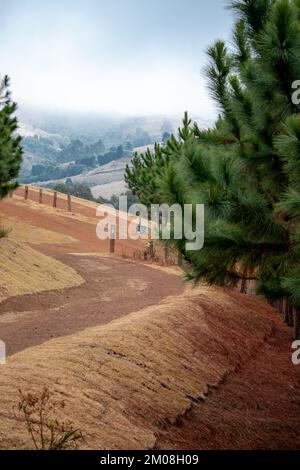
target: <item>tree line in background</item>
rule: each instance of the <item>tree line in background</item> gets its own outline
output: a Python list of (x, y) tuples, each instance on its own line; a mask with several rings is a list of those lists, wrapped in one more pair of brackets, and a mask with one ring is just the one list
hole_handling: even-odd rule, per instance
[(286, 323), (294, 328), (294, 338), (300, 338), (300, 122), (299, 106), (292, 101), (293, 83), (300, 78), (300, 0), (234, 0), (228, 4), (235, 16), (233, 32), (233, 49), (220, 40), (207, 49), (208, 61), (206, 71), (209, 89), (220, 110), (219, 118), (212, 129), (202, 130), (185, 116), (178, 138), (172, 135), (164, 147), (157, 145), (154, 152), (134, 156), (132, 168), (127, 167), (125, 177), (128, 185), (143, 204), (159, 203), (178, 204), (205, 203), (205, 247), (199, 251), (185, 251), (186, 239), (178, 240), (173, 238), (171, 242), (185, 257), (189, 278), (231, 288), (240, 285), (243, 292), (250, 282), (257, 294), (261, 295), (284, 313)]
[[(132, 150), (129, 141), (126, 149), (121, 145), (113, 147), (106, 151), (102, 140), (98, 140), (97, 142), (90, 145), (86, 145), (78, 139), (71, 141), (68, 145), (62, 148), (55, 156), (55, 161), (51, 164), (51, 158), (49, 163), (40, 163), (32, 165), (30, 176), (22, 176), (22, 183), (32, 183), (40, 181), (45, 181), (65, 178), (74, 176), (95, 168), (100, 165), (104, 165), (112, 161), (131, 156)], [(26, 149), (32, 148), (36, 152), (39, 147), (32, 143), (29, 148), (27, 143), (23, 142)]]
[[(25, 155), (29, 154), (33, 155), (39, 159), (44, 158), (41, 162), (32, 164), (29, 170), (28, 165), (21, 169), (20, 176), (21, 183), (33, 183), (43, 181), (56, 180), (75, 176), (122, 158), (128, 158), (132, 156), (133, 146), (131, 141), (124, 142), (124, 145), (113, 146), (107, 149), (101, 139), (91, 144), (85, 144), (79, 138), (72, 140), (67, 144), (59, 146), (58, 142), (54, 142), (50, 139), (35, 136), (23, 138), (22, 143)], [(142, 137), (135, 139), (134, 144), (137, 142), (146, 142), (151, 144), (154, 140), (146, 133), (142, 133)], [(162, 142), (166, 142), (170, 135), (168, 132), (164, 132), (162, 138)]]
[[(83, 183), (74, 183), (71, 178), (68, 178), (65, 183), (59, 183), (54, 186), (53, 190), (61, 193), (66, 194), (98, 203), (98, 204), (111, 205), (118, 210), (119, 208), (119, 196), (113, 194), (110, 199), (102, 197), (95, 198), (89, 186)], [(137, 202), (138, 202), (138, 198), (134, 195), (130, 189), (124, 193), (121, 193), (120, 196), (126, 196), (128, 203), (128, 207)]]
[[(118, 159), (131, 156), (133, 148), (146, 145), (152, 144), (157, 138), (138, 127), (126, 134), (117, 129), (109, 132), (103, 130), (99, 130), (103, 136), (103, 140), (99, 139), (91, 142), (91, 138), (81, 134), (77, 138), (71, 137), (71, 139), (66, 135), (46, 133), (23, 137), (22, 144), (24, 151), (24, 157), (22, 166), (19, 175), (20, 180), (24, 183), (34, 183), (34, 182), (71, 177)], [(112, 142), (120, 142), (117, 144), (112, 144)], [(167, 126), (167, 121), (163, 126)]]

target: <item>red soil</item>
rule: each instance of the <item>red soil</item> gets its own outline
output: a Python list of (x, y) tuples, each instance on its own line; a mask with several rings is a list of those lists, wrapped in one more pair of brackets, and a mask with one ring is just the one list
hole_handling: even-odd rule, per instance
[[(86, 252), (92, 252), (96, 251), (105, 253), (109, 253), (109, 240), (101, 240), (97, 238), (96, 233), (96, 223), (102, 219), (96, 217), (96, 203), (94, 208), (72, 201), (72, 214), (85, 216), (94, 219), (95, 225), (87, 223), (84, 221), (76, 220), (76, 218), (64, 217), (52, 213), (47, 215), (47, 219), (39, 210), (34, 210), (31, 206), (26, 206), (26, 202), (21, 205), (13, 204), (13, 200), (7, 199), (1, 202), (1, 212), (8, 216), (14, 216), (27, 223), (71, 236), (82, 242), (76, 246), (76, 250)], [(140, 240), (117, 240), (115, 247), (115, 254), (132, 257), (136, 251), (145, 249), (145, 243)], [(65, 198), (58, 194), (57, 201), (57, 208), (66, 211), (67, 209), (67, 202)], [(29, 189), (28, 197), (29, 201), (38, 202), (39, 192), (35, 189)], [(43, 205), (40, 207), (47, 206), (52, 207), (53, 197), (45, 193), (43, 195)], [(14, 192), (14, 196), (24, 196), (24, 188), (21, 187)]]
[[(97, 238), (95, 225), (68, 217), (40, 211), (25, 203), (19, 204), (8, 198), (0, 202), (0, 213), (37, 227), (43, 228), (74, 237), (79, 242), (59, 245), (33, 245), (34, 249), (51, 256), (74, 268), (86, 282), (78, 287), (35, 294), (12, 297), (0, 303), (0, 316), (14, 312), (14, 321), (0, 322), (1, 339), (6, 342), (8, 356), (30, 346), (37, 345), (54, 337), (67, 335), (91, 326), (107, 323), (114, 319), (158, 302), (170, 295), (175, 295), (183, 291), (184, 285), (180, 276), (148, 267), (144, 264), (112, 256), (89, 256), (90, 253), (109, 254), (109, 241), (102, 241)], [(124, 240), (116, 242), (116, 255), (132, 256), (137, 247), (143, 250), (145, 246), (142, 241)], [(95, 210), (78, 204), (72, 207), (73, 213), (95, 217)], [(77, 256), (73, 253), (81, 253), (85, 255)], [(34, 196), (36, 192), (29, 191)]]
[[(11, 298), (0, 304), (0, 317), (7, 312), (17, 312), (17, 322), (0, 324), (2, 338), (7, 342), (9, 354), (58, 336), (63, 336), (93, 325), (104, 323), (148, 305), (155, 304), (168, 295), (174, 295), (184, 289), (180, 277), (149, 268), (141, 264), (112, 257), (73, 256), (74, 252), (109, 252), (109, 242), (97, 240), (95, 226), (75, 219), (52, 214), (47, 216), (28, 206), (15, 204), (7, 200), (1, 202), (0, 211), (8, 216), (12, 216), (30, 224), (69, 235), (79, 240), (76, 244), (54, 246), (46, 245), (33, 247), (75, 268), (86, 281), (82, 286), (65, 290)], [(225, 379), (218, 389), (212, 389), (205, 401), (195, 402), (189, 412), (174, 425), (170, 425), (160, 432), (157, 448), (165, 449), (300, 449), (300, 366), (293, 366), (291, 360), (291, 331), (283, 325), (282, 319), (273, 313), (274, 328), (273, 335), (267, 339), (259, 353), (250, 361)], [(117, 254), (132, 255), (138, 246), (136, 241), (116, 242)], [(95, 210), (74, 203), (71, 211), (90, 217), (95, 217)], [(241, 296), (235, 293), (237, 301), (246, 303), (251, 301), (248, 296)], [(51, 197), (44, 201), (51, 205)], [(262, 312), (266, 311), (262, 302)]]
[[(60, 247), (60, 253), (54, 257), (72, 267), (85, 279), (85, 283), (80, 286), (59, 291), (42, 292), (37, 294), (18, 296), (10, 298), (0, 304), (0, 317), (7, 312), (17, 313), (16, 322), (0, 323), (1, 339), (6, 342), (9, 356), (30, 346), (36, 345), (55, 337), (68, 335), (91, 326), (107, 323), (119, 317), (124, 316), (131, 312), (156, 303), (169, 295), (175, 295), (183, 290), (183, 284), (180, 277), (149, 268), (141, 264), (114, 258), (102, 258), (87, 256), (73, 256), (69, 254), (63, 254)], [(54, 254), (54, 248), (38, 247), (44, 254)]]
[[(195, 402), (189, 412), (177, 422), (175, 426), (170, 426), (161, 432), (158, 440), (157, 449), (204, 450), (271, 450), (300, 449), (300, 436), (299, 432), (300, 418), (300, 366), (292, 365), (291, 330), (284, 325), (281, 317), (274, 312), (271, 317), (274, 324), (272, 337), (266, 339), (262, 348), (252, 360), (229, 375), (217, 389), (211, 389), (205, 401)], [(250, 299), (246, 295), (244, 299), (245, 304)], [(240, 300), (241, 296), (237, 294)]]

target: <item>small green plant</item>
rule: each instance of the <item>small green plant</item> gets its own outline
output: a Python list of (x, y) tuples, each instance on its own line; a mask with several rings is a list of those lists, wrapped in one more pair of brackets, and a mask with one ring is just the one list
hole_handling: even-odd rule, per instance
[(0, 227), (0, 239), (6, 237), (7, 237), (7, 236), (9, 232), (9, 231), (2, 227)]
[(74, 428), (73, 424), (69, 421), (59, 421), (55, 416), (57, 410), (65, 408), (65, 402), (61, 400), (54, 400), (48, 388), (45, 387), (41, 393), (25, 393), (19, 388), (19, 395), (18, 412), (22, 414), (29, 434), (36, 450), (61, 450), (76, 449), (78, 446), (78, 441), (83, 438), (80, 430)]

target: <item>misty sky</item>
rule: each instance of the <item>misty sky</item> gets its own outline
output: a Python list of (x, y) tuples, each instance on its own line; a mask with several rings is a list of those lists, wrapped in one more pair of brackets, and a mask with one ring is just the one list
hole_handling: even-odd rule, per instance
[(103, 113), (108, 112), (125, 114), (182, 114), (185, 109), (201, 117), (212, 117), (214, 108), (206, 90), (202, 70), (206, 60), (204, 49), (217, 38), (230, 38), (231, 14), (225, 7), (226, 0), (44, 0), (0, 0), (1, 21), (0, 40), (0, 73), (11, 76), (13, 96), (20, 104), (33, 105), (40, 108)]

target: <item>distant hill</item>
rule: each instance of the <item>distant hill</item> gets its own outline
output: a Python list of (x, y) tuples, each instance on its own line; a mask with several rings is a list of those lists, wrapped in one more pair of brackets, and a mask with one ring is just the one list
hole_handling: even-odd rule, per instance
[[(19, 179), (23, 183), (32, 183), (50, 187), (69, 178), (76, 182), (84, 183), (91, 187), (95, 198), (102, 194), (106, 197), (123, 192), (125, 188), (123, 175), (126, 165), (130, 163), (133, 152), (141, 152), (161, 141), (164, 135), (176, 132), (182, 121), (180, 117), (153, 116), (124, 117), (93, 115), (72, 115), (21, 109), (20, 116), (19, 133), (23, 138), (24, 157)], [(201, 127), (208, 127), (211, 123), (196, 119)]]
[(29, 124), (27, 124), (23, 122), (19, 122), (18, 129), (18, 134), (22, 136), (23, 138), (36, 137), (38, 138), (51, 140), (63, 143), (66, 143), (70, 140), (66, 137), (64, 137), (58, 133), (54, 134), (50, 133), (43, 130), (35, 127)]

